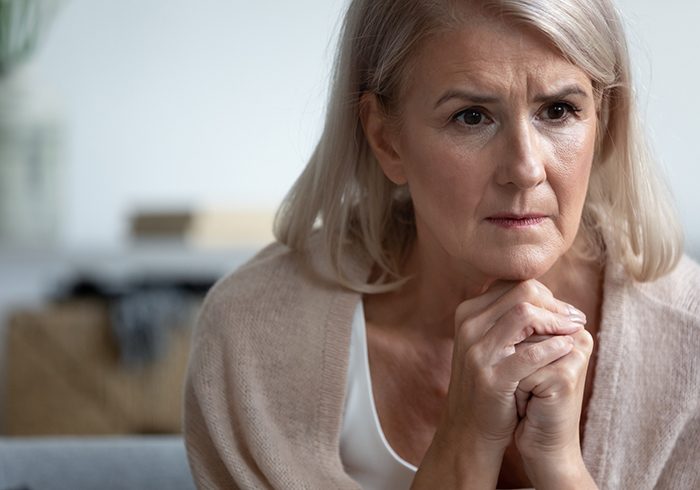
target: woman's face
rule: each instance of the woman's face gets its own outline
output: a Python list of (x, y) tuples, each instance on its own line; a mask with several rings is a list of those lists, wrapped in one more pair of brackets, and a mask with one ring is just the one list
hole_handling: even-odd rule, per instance
[(407, 183), (414, 203), (419, 246), (491, 277), (516, 280), (542, 276), (570, 247), (577, 233), (591, 169), (596, 131), (596, 105), (590, 80), (584, 72), (563, 58), (539, 35), (494, 20), (480, 19), (460, 31), (442, 35), (427, 42), (417, 56), (406, 85), (400, 107), (400, 128), (389, 137), (391, 151), (378, 157), (386, 174), (397, 183)]

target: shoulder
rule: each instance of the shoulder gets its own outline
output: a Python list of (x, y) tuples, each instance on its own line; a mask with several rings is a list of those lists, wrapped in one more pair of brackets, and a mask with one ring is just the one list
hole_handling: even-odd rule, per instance
[[(353, 314), (361, 295), (332, 280), (327, 271), (321, 240), (314, 234), (303, 250), (295, 250), (279, 243), (270, 244), (237, 270), (216, 283), (208, 293), (200, 310), (192, 343), (191, 366), (213, 366), (218, 370), (222, 366), (235, 371), (241, 376), (250, 371), (249, 377), (265, 372), (277, 372), (281, 369), (301, 373), (320, 369), (321, 365), (342, 363), (349, 339)], [(354, 256), (349, 255), (343, 262), (350, 265), (358, 262)]]
[(185, 423), (190, 458), (198, 464), (202, 473), (219, 470), (229, 478), (221, 487), (270, 487), (304, 468), (303, 478), (314, 488), (329, 487), (318, 482), (327, 477), (327, 466), (319, 465), (318, 461), (331, 461), (335, 454), (327, 439), (332, 436), (342, 409), (344, 390), (343, 366), (347, 363), (351, 322), (359, 295), (321, 277), (316, 271), (313, 248), (298, 252), (276, 242), (266, 247), (244, 265), (215, 284), (206, 296), (197, 321), (187, 373)]
[(314, 248), (299, 252), (279, 243), (271, 243), (238, 269), (217, 282), (208, 293), (201, 308), (196, 333), (197, 340), (213, 338), (218, 342), (235, 336), (237, 343), (244, 341), (244, 337), (259, 333), (263, 330), (277, 329), (275, 334), (282, 335), (293, 329), (300, 333), (301, 329), (310, 328), (313, 321), (323, 316), (330, 300), (341, 291), (340, 287), (321, 277), (314, 267)]
[[(697, 360), (700, 354), (700, 266), (690, 258), (684, 256), (675, 269), (668, 274), (656, 280), (644, 283), (629, 281), (623, 291), (622, 308), (618, 313), (624, 335), (621, 340), (625, 353), (626, 371), (630, 376), (636, 372), (634, 384), (637, 388), (645, 386), (649, 393), (660, 396), (674, 407), (666, 407), (667, 410), (677, 410), (681, 407), (700, 406), (700, 392), (692, 388), (700, 383), (700, 372), (697, 368)], [(658, 398), (655, 403), (662, 403)]]
[(675, 268), (669, 273), (654, 281), (633, 284), (633, 289), (637, 294), (637, 298), (641, 301), (647, 302), (649, 306), (654, 306), (663, 314), (684, 318), (685, 322), (700, 329), (700, 265), (688, 256), (683, 256)]
[[(695, 368), (700, 351), (700, 267), (691, 258), (683, 257), (674, 270), (658, 279), (647, 282), (636, 282), (623, 273), (613, 273), (610, 280), (606, 280), (605, 298), (603, 307), (606, 323), (601, 332), (601, 344), (603, 338), (617, 346), (619, 356), (625, 359), (627, 373), (638, 373), (635, 383), (640, 386), (646, 382), (656, 387), (652, 391), (665, 393), (700, 383), (700, 370)], [(677, 383), (668, 383), (668, 379), (676, 379)]]
[(308, 257), (301, 253), (292, 250), (282, 244), (274, 242), (262, 249), (253, 257), (237, 269), (221, 279), (213, 286), (207, 294), (202, 308), (202, 312), (224, 314), (233, 304), (252, 307), (260, 304), (262, 300), (284, 300), (286, 288), (294, 289), (299, 283), (300, 279), (308, 279)]
[[(598, 355), (590, 416), (589, 457), (607, 461), (613, 451), (622, 455), (611, 464), (603, 463), (610, 477), (616, 472), (618, 481), (639, 481), (639, 474), (659, 475), (668, 458), (695, 457), (694, 453), (681, 446), (689, 439), (697, 436), (695, 419), (700, 409), (700, 370), (697, 363), (700, 355), (700, 266), (690, 258), (684, 256), (671, 272), (653, 281), (637, 282), (624, 273), (621, 264), (608, 264), (604, 292), (603, 313), (604, 319), (598, 338)], [(645, 464), (617, 464), (623, 461), (645, 461)], [(674, 444), (681, 449), (672, 453)]]

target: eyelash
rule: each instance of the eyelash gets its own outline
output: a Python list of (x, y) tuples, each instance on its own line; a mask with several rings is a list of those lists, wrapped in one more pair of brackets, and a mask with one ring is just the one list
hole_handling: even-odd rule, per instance
[(563, 122), (568, 120), (572, 116), (574, 116), (580, 112), (582, 109), (568, 102), (564, 101), (558, 101), (550, 104), (542, 109), (539, 114), (546, 111), (558, 106), (562, 106), (566, 108), (567, 112), (562, 118), (558, 119), (552, 119), (551, 121), (559, 122)]
[(460, 117), (469, 113), (478, 113), (482, 115), (482, 118), (488, 118), (492, 122), (494, 121), (489, 117), (485, 108), (478, 106), (474, 106), (459, 111), (454, 114), (450, 119), (466, 127), (475, 127), (483, 124), (468, 124), (459, 120), (459, 116)]
[[(569, 102), (563, 101), (557, 101), (543, 107), (538, 113), (538, 117), (543, 113), (557, 106), (562, 106), (566, 109), (566, 113), (561, 118), (555, 119), (550, 119), (548, 120), (555, 124), (562, 124), (568, 120), (573, 115), (578, 114), (582, 109)], [(483, 121), (477, 124), (468, 124), (459, 120), (460, 117), (469, 113), (477, 113), (481, 114), (482, 118), (487, 118), (490, 122), (485, 125), (490, 125), (493, 121), (492, 118), (488, 115), (488, 111), (484, 108), (480, 106), (473, 106), (456, 112), (450, 119), (465, 127), (477, 127), (483, 125)]]

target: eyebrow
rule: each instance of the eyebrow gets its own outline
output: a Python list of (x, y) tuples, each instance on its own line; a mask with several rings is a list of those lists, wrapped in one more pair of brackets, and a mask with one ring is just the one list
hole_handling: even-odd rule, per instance
[[(494, 103), (499, 101), (498, 97), (484, 95), (457, 89), (450, 89), (441, 96), (435, 104), (434, 108), (438, 107), (449, 100), (454, 99), (465, 100), (476, 103)], [(588, 97), (588, 93), (577, 84), (572, 84), (564, 87), (556, 92), (548, 94), (539, 94), (535, 96), (534, 101), (539, 102), (560, 99), (573, 95)]]
[(434, 108), (438, 107), (449, 100), (453, 99), (466, 100), (476, 103), (493, 103), (498, 101), (497, 97), (482, 95), (456, 89), (450, 89), (441, 96), (435, 104)]
[(538, 94), (534, 99), (534, 101), (539, 102), (543, 102), (555, 99), (560, 99), (564, 98), (568, 96), (575, 95), (586, 97), (589, 95), (586, 91), (577, 84), (572, 84), (564, 87), (558, 91), (550, 94)]

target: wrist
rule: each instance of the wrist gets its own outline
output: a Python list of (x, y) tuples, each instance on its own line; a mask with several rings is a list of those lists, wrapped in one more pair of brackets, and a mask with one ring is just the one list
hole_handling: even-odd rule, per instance
[(465, 490), (472, 489), (496, 488), (500, 469), (505, 449), (502, 445), (469, 437), (456, 441), (447, 438), (435, 437), (419, 468), (411, 488), (415, 490), (421, 488), (436, 488), (437, 484), (440, 488)]
[(527, 460), (523, 459), (524, 467), (533, 486), (539, 490), (547, 490), (551, 489), (566, 490), (598, 489), (587, 469), (579, 452), (578, 457), (554, 457), (542, 458), (536, 461), (531, 459)]

